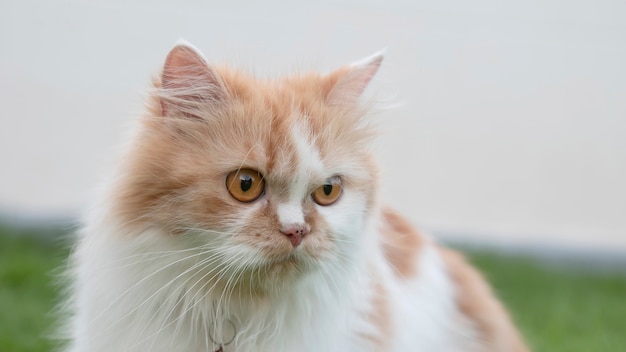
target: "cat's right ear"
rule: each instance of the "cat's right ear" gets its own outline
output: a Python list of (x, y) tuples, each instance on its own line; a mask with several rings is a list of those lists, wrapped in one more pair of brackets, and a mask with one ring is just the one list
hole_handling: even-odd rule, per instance
[(160, 100), (162, 116), (181, 116), (201, 118), (203, 112), (215, 107), (226, 100), (228, 95), (225, 86), (218, 74), (210, 66), (205, 58), (198, 50), (188, 43), (183, 42), (176, 45), (168, 54), (163, 68), (158, 96)]
[(384, 57), (385, 49), (371, 56), (345, 67), (341, 68), (330, 74), (327, 78), (330, 88), (326, 95), (329, 104), (342, 106), (355, 104), (363, 93), (378, 70)]

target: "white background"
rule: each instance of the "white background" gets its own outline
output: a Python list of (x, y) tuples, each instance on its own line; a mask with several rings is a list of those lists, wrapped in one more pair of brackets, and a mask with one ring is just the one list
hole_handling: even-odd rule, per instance
[(157, 73), (168, 50), (181, 36), (199, 47), (212, 62), (230, 63), (261, 76), (275, 76), (304, 69), (327, 71), (388, 47), (385, 63), (373, 85), (377, 96), (400, 105), (378, 115), (382, 134), (376, 146), (383, 168), (385, 199), (423, 227), (476, 240), (514, 244), (546, 244), (582, 248), (626, 248), (626, 2), (618, 0), (472, 1), (314, 1), (306, 3), (270, 1), (86, 1), (0, 0), (0, 212), (6, 216), (33, 217), (76, 216), (89, 200), (90, 192), (106, 173), (129, 124), (140, 113), (151, 76)]

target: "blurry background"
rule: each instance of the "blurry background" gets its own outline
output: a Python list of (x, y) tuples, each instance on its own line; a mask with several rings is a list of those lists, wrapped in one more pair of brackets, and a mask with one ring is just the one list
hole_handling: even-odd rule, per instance
[[(11, 230), (75, 220), (89, 202), (93, 189), (107, 172), (134, 118), (140, 113), (151, 76), (157, 73), (168, 51), (180, 37), (200, 48), (212, 62), (232, 64), (266, 78), (301, 70), (329, 71), (387, 47), (385, 62), (372, 86), (372, 93), (396, 107), (378, 114), (382, 133), (375, 147), (382, 165), (386, 201), (423, 226), (448, 241), (493, 246), (511, 251), (542, 252), (548, 257), (564, 252), (599, 259), (626, 259), (626, 11), (626, 2), (620, 0), (468, 1), (387, 1), (361, 0), (293, 2), (265, 1), (146, 1), (0, 0), (0, 220)], [(626, 296), (625, 285), (615, 291)]]

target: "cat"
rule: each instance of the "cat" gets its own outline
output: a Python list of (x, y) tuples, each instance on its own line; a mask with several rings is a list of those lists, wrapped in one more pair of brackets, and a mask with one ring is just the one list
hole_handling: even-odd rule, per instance
[(147, 110), (115, 176), (85, 222), (71, 260), (73, 282), (66, 352), (185, 351), (325, 351), (520, 352), (528, 350), (507, 313), (480, 275), (455, 251), (444, 248), (416, 229), (397, 212), (380, 204), (378, 169), (368, 146), (376, 131), (368, 120), (368, 110), (361, 95), (380, 67), (383, 57), (380, 53), (327, 74), (308, 73), (271, 80), (258, 79), (231, 68), (212, 65), (192, 44), (180, 43), (169, 52), (160, 76), (155, 79)]

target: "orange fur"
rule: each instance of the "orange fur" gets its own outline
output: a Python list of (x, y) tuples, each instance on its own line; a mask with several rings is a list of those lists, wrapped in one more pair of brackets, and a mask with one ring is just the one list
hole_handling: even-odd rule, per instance
[[(438, 250), (447, 266), (449, 274), (456, 288), (457, 294), (456, 301), (460, 311), (475, 325), (488, 347), (490, 351), (528, 352), (527, 348), (511, 321), (506, 310), (492, 293), (490, 287), (478, 271), (465, 261), (462, 255), (448, 248), (437, 246)], [(380, 230), (383, 237), (384, 254), (397, 274), (402, 278), (413, 277), (418, 274), (418, 262), (420, 253), (427, 241), (409, 221), (391, 209), (387, 208), (382, 211), (383, 225)], [(380, 311), (385, 309), (384, 294), (375, 298), (374, 301)], [(372, 316), (373, 323), (378, 324), (379, 316)]]
[(388, 349), (389, 343), (392, 339), (396, 328), (393, 323), (392, 315), (393, 315), (391, 304), (387, 288), (381, 283), (380, 275), (372, 268), (373, 274), (371, 302), (371, 310), (367, 314), (367, 318), (376, 329), (376, 333), (366, 333), (361, 335), (377, 347), (376, 348), (383, 351)]
[(391, 209), (383, 209), (383, 225), (381, 228), (381, 233), (383, 237), (382, 243), (385, 255), (397, 274), (402, 277), (408, 277), (415, 276), (418, 270), (417, 263), (420, 250), (424, 244), (425, 239), (406, 219)]
[(462, 255), (452, 250), (440, 246), (439, 251), (447, 265), (450, 275), (457, 288), (457, 304), (462, 313), (474, 323), (480, 332), (490, 351), (511, 352), (527, 352), (528, 350), (519, 334), (513, 325), (508, 314), (502, 305), (494, 296), (489, 286), (480, 273), (465, 261)]

